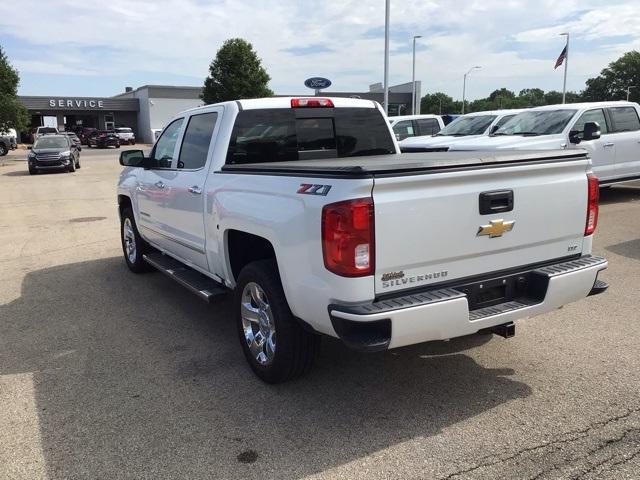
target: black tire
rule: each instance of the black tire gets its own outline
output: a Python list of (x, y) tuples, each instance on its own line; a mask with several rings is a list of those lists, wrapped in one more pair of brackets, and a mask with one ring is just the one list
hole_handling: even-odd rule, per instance
[(78, 157), (76, 165), (76, 169), (80, 169), (81, 167), (80, 162), (80, 158)]
[(29, 174), (32, 175), (36, 175), (37, 173), (37, 169), (30, 167), (29, 168)]
[(114, 146), (117, 148), (120, 148), (120, 143), (118, 143)]
[[(300, 376), (310, 371), (319, 351), (320, 339), (319, 335), (306, 331), (296, 320), (290, 310), (282, 287), (277, 265), (274, 260), (262, 260), (253, 262), (244, 267), (240, 273), (234, 295), (234, 304), (238, 334), (246, 358), (252, 370), (259, 378), (268, 383), (274, 384), (284, 382)], [(252, 282), (259, 285), (266, 295), (275, 326), (276, 335), (276, 345), (273, 360), (267, 365), (260, 364), (251, 352), (245, 338), (242, 321), (241, 309), (243, 292), (247, 284)]]
[(70, 159), (70, 162), (67, 168), (67, 172), (70, 173), (71, 173), (75, 172), (76, 168), (75, 165), (75, 161), (72, 156)]
[[(143, 240), (138, 231), (133, 213), (130, 207), (126, 207), (122, 212), (121, 219), (121, 242), (125, 261), (129, 269), (135, 273), (143, 273), (151, 271), (153, 268), (143, 259), (143, 255), (151, 250), (151, 248), (146, 241)], [(128, 253), (124, 235), (125, 225), (127, 219), (128, 219), (132, 228), (133, 234), (135, 241), (135, 255), (131, 259)]]
[(0, 143), (0, 156), (4, 156), (8, 154), (8, 149), (4, 144)]
[(130, 143), (131, 145), (135, 145), (136, 143), (136, 141), (135, 140), (131, 140)]

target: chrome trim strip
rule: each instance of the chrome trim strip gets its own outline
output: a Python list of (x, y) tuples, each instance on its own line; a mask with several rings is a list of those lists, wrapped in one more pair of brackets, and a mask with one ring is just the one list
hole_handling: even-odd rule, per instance
[(186, 242), (175, 237), (171, 235), (164, 233), (158, 231), (145, 225), (139, 225), (149, 231), (153, 233), (163, 237), (171, 241), (204, 255), (206, 253), (205, 250), (187, 243)]

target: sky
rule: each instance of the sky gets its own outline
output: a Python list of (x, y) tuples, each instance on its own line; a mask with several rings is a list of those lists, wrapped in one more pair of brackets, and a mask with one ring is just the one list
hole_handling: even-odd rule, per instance
[[(0, 23), (0, 44), (21, 74), (20, 95), (110, 96), (124, 91), (125, 86), (137, 87), (145, 84), (202, 85), (212, 59), (226, 38), (241, 37), (252, 43), (271, 78), (270, 87), (278, 94), (302, 94), (311, 92), (302, 83), (311, 76), (325, 76), (334, 83), (327, 91), (367, 91), (369, 85), (383, 80), (384, 44), (384, 0), (339, 1), (275, 0), (111, 0), (104, 2), (68, 0), (5, 0)], [(586, 79), (597, 75), (602, 68), (628, 50), (640, 50), (640, 0), (615, 1), (569, 0), (457, 0), (453, 1), (391, 0), (390, 55), (390, 85), (411, 81), (412, 37), (417, 34), (416, 79), (422, 81), (422, 93), (442, 91), (458, 99), (462, 97), (462, 77), (475, 64), (483, 68), (473, 71), (467, 82), (467, 99), (481, 98), (501, 86), (518, 92), (522, 88), (562, 89), (562, 68), (552, 68), (565, 40), (558, 33), (571, 32), (571, 38), (567, 90), (582, 90)]]

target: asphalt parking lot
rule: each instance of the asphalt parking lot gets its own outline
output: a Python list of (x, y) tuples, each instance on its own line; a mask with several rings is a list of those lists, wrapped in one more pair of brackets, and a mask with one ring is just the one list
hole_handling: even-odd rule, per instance
[(121, 257), (115, 190), (118, 173), (117, 150), (82, 150), (81, 171), (28, 176), (24, 149), (0, 158), (0, 401), (0, 478), (134, 478), (345, 479), (640, 478), (640, 184), (617, 186), (602, 192), (602, 203), (594, 253), (608, 257), (611, 265), (602, 277), (612, 285), (609, 291), (541, 317), (519, 322), (515, 338), (477, 336), (368, 355), (353, 353), (331, 338), (324, 341), (316, 369), (307, 377), (284, 385), (266, 386), (249, 372), (236, 337), (228, 299), (210, 306), (158, 273), (131, 275)]

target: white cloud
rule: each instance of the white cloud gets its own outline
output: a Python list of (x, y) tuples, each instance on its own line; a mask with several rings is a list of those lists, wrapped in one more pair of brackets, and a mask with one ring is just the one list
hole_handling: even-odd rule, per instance
[[(277, 2), (219, 0), (215, 1), (157, 0), (110, 0), (99, 5), (71, 0), (22, 0), (9, 15), (0, 17), (0, 28), (4, 33), (38, 46), (40, 51), (12, 59), (23, 72), (59, 74), (74, 71), (80, 75), (106, 75), (147, 72), (156, 78), (162, 73), (204, 78), (210, 61), (224, 40), (231, 37), (243, 37), (252, 42), (272, 78), (271, 86), (278, 93), (304, 92), (302, 81), (309, 76), (320, 75), (332, 78), (335, 91), (365, 90), (369, 84), (382, 80), (383, 38), (372, 38), (371, 30), (381, 30), (384, 20), (383, 2), (346, 0), (313, 4), (296, 0), (281, 0)], [(392, 49), (403, 51), (391, 57), (391, 79), (393, 83), (409, 81), (411, 72), (410, 36), (422, 33), (425, 49), (418, 52), (417, 78), (423, 79), (423, 91), (441, 90), (460, 97), (462, 75), (471, 65), (482, 65), (482, 70), (473, 74), (469, 87), (469, 97), (482, 96), (502, 86), (516, 90), (526, 87), (561, 88), (561, 73), (553, 70), (553, 63), (563, 41), (556, 33), (567, 30), (572, 32), (572, 50), (569, 88), (581, 89), (586, 78), (592, 76), (621, 53), (640, 44), (640, 6), (634, 1), (603, 4), (592, 0), (537, 0), (460, 0), (453, 2), (426, 0), (392, 0)], [(309, 55), (296, 55), (286, 49), (324, 44), (330, 50)], [(589, 42), (589, 49), (581, 51), (581, 42)]]

